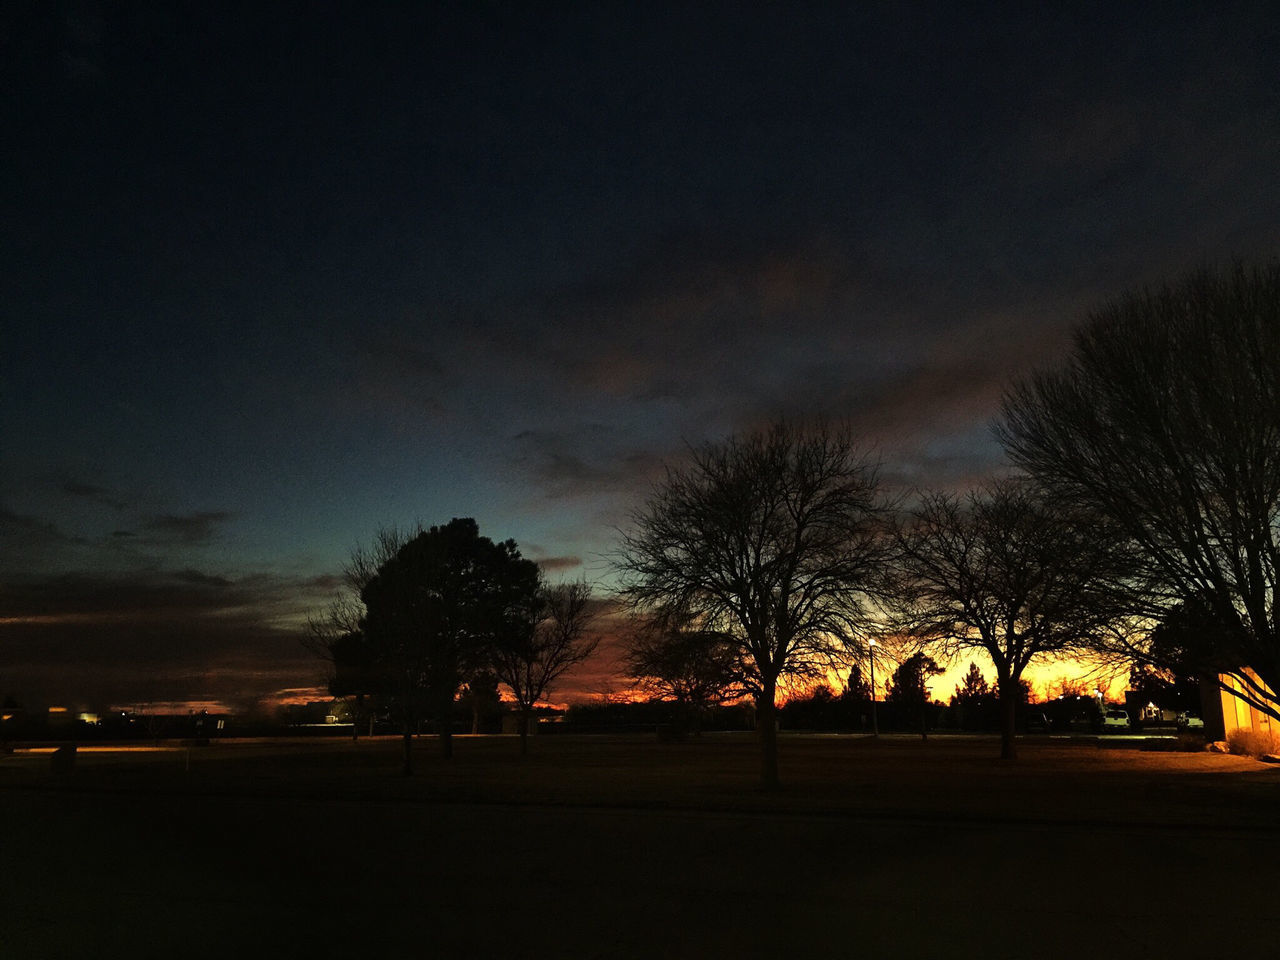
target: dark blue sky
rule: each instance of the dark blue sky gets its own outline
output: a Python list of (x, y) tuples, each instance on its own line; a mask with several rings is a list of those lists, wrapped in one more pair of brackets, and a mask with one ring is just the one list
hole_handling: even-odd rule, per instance
[(1204, 263), (1280, 253), (1280, 14), (1272, 4), (1073, 5), (1054, 11), (982, 4), (855, 4), (845, 15), (810, 6), (677, 5), (29, 3), (4, 7), (3, 348), (0, 371), (0, 692), (29, 700), (257, 699), (315, 683), (322, 672), (297, 645), (298, 615), (322, 602), (348, 549), (384, 523), (441, 522), (465, 514), (562, 575), (602, 578), (615, 531), (665, 461), (695, 443), (783, 414), (851, 416), (896, 485), (961, 487), (1002, 467), (987, 427), (1007, 379), (1060, 356), (1070, 327), (1104, 299)]

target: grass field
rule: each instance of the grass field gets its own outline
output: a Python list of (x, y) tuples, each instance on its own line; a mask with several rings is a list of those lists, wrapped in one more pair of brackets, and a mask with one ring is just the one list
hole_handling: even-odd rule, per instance
[(895, 956), (1076, 957), (1082, 952), (1140, 952), (1145, 957), (1269, 955), (1280, 920), (1280, 770), (1248, 759), (1205, 753), (1154, 753), (1056, 741), (1024, 742), (1017, 763), (1001, 763), (995, 739), (782, 737), (782, 792), (758, 790), (758, 749), (750, 736), (727, 735), (668, 744), (649, 738), (545, 737), (522, 759), (512, 738), (458, 738), (454, 760), (438, 758), (431, 739), (418, 743), (414, 778), (399, 777), (398, 741), (243, 741), (148, 752), (80, 751), (73, 771), (54, 776), (48, 754), (18, 753), (0, 758), (5, 870), (0, 875), (0, 956), (613, 957)]
[(1239, 757), (1203, 752), (1148, 752), (1103, 741), (1024, 741), (1018, 761), (1000, 761), (996, 740), (982, 737), (917, 737), (782, 736), (781, 743), (783, 790), (773, 795), (758, 790), (758, 746), (751, 735), (729, 733), (664, 744), (651, 737), (542, 737), (522, 759), (513, 737), (455, 737), (455, 757), (440, 758), (433, 737), (415, 743), (415, 776), (401, 777), (399, 738), (231, 740), (185, 749), (177, 742), (158, 750), (81, 749), (71, 774), (53, 775), (47, 754), (18, 752), (0, 762), (0, 786), (26, 785), (68, 790), (153, 792), (371, 800), (571, 805), (896, 816), (976, 817), (1005, 820), (1107, 820), (1113, 822), (1171, 822), (1270, 827), (1280, 809), (1280, 768)]

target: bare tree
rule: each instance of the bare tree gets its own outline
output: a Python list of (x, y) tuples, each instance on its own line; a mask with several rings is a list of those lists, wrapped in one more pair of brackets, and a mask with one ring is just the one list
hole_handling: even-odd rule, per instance
[(828, 669), (842, 664), (857, 631), (867, 620), (867, 603), (891, 543), (885, 535), (886, 508), (879, 499), (876, 467), (860, 454), (849, 431), (822, 425), (810, 430), (778, 422), (768, 428), (696, 449), (687, 467), (670, 467), (624, 535), (616, 562), (624, 600), (638, 613), (678, 610), (691, 616), (698, 629), (728, 636), (741, 652), (756, 703), (762, 750), (762, 782), (767, 789), (779, 785), (775, 701), (780, 677), (823, 677)]
[(1015, 759), (1015, 712), (1023, 670), (1031, 663), (1048, 655), (1072, 654), (1089, 648), (1116, 616), (1109, 587), (1122, 571), (1123, 554), (1117, 554), (1104, 532), (1051, 505), (1025, 481), (996, 481), (964, 498), (943, 494), (926, 494), (900, 528), (898, 537), (901, 583), (894, 599), (902, 630), (912, 636), (938, 646), (948, 658), (973, 649), (985, 650), (995, 665), (1001, 710), (1002, 758)]
[(522, 755), (527, 753), (529, 728), (535, 705), (547, 695), (556, 681), (571, 667), (587, 659), (599, 644), (599, 636), (589, 631), (595, 617), (591, 587), (583, 580), (559, 585), (541, 584), (536, 597), (536, 605), (525, 619), (511, 622), (509, 632), (495, 644), (491, 654), (493, 668), (499, 680), (510, 688), (520, 714), (520, 739)]
[(675, 622), (664, 618), (636, 618), (625, 656), (626, 670), (641, 688), (651, 695), (674, 703), (685, 727), (698, 728), (701, 716), (710, 708), (743, 697), (746, 693), (741, 649), (731, 635), (692, 628), (684, 616)]
[[(1280, 261), (1264, 267), (1195, 272), (1171, 286), (1126, 297), (1099, 310), (1077, 331), (1071, 360), (1065, 367), (1028, 378), (1007, 392), (999, 433), (1011, 457), (1061, 501), (1081, 506), (1107, 517), (1133, 546), (1143, 565), (1126, 586), (1133, 613), (1158, 622), (1181, 603), (1205, 603), (1222, 629), (1220, 656), (1243, 689), (1231, 691), (1271, 717), (1280, 718), (1280, 482)], [(1143, 631), (1117, 634), (1118, 648), (1142, 660), (1155, 657)]]

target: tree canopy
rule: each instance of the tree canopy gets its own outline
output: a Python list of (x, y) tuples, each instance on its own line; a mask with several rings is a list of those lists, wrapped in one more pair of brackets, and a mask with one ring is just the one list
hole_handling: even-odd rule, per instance
[(899, 722), (908, 725), (919, 725), (922, 735), (926, 737), (928, 705), (931, 699), (930, 679), (945, 672), (933, 659), (922, 652), (916, 652), (904, 660), (891, 675), (886, 696), (886, 702), (893, 705), (899, 712)]
[(1117, 616), (1110, 587), (1125, 571), (1128, 557), (1091, 519), (1052, 503), (1033, 484), (1011, 479), (988, 484), (963, 498), (941, 493), (925, 495), (903, 523), (898, 533), (901, 580), (894, 601), (901, 630), (954, 656), (974, 648), (987, 652), (997, 671), (997, 688), (1002, 704), (1002, 756), (1015, 757), (1015, 704), (1023, 671), (1034, 661), (1051, 654), (1070, 654), (1085, 650), (1096, 643)]
[(703, 630), (729, 637), (742, 653), (746, 681), (756, 697), (762, 744), (762, 779), (768, 787), (778, 783), (775, 719), (777, 686), (780, 676), (815, 678), (843, 660), (844, 653), (867, 618), (867, 598), (874, 593), (888, 547), (884, 506), (878, 496), (877, 468), (860, 452), (850, 432), (822, 425), (809, 429), (786, 422), (692, 450), (688, 465), (669, 468), (625, 533), (616, 564), (622, 584), (622, 596), (638, 612), (674, 611)]
[(490, 659), (499, 680), (509, 687), (520, 711), (521, 752), (527, 752), (528, 727), (535, 704), (546, 696), (552, 686), (568, 669), (589, 657), (599, 643), (599, 636), (589, 632), (593, 616), (591, 587), (580, 581), (556, 585), (539, 583), (526, 608), (514, 610), (505, 628), (491, 648)]
[(399, 707), (407, 736), (422, 702), (435, 713), (444, 753), (451, 753), (450, 722), (454, 697), (465, 677), (490, 662), (493, 650), (516, 630), (534, 603), (539, 584), (537, 564), (523, 558), (512, 539), (498, 543), (480, 535), (477, 523), (467, 517), (420, 532), (382, 562), (360, 592), (366, 611), (363, 630), (399, 695)]
[(715, 706), (744, 695), (742, 650), (732, 637), (718, 632), (699, 629), (663, 618), (637, 618), (628, 641), (625, 662), (628, 674), (649, 694), (675, 703), (684, 716), (686, 723), (696, 724), (700, 714)]
[[(1180, 603), (1205, 602), (1226, 634), (1230, 668), (1248, 702), (1280, 720), (1276, 692), (1280, 684), (1280, 261), (1261, 267), (1198, 271), (1171, 285), (1126, 296), (1097, 311), (1077, 332), (1068, 364), (1024, 379), (1006, 394), (999, 433), (1013, 461), (1035, 477), (1060, 502), (1076, 505), (1104, 516), (1133, 547), (1140, 566), (1123, 586), (1132, 613), (1160, 622)], [(1139, 632), (1117, 640), (1124, 652), (1146, 659), (1158, 654)]]

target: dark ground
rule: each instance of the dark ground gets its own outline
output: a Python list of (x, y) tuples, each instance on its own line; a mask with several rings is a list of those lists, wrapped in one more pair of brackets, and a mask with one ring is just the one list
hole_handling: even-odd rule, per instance
[(74, 772), (54, 778), (46, 754), (0, 757), (4, 868), (0, 875), (0, 957), (839, 957), (1170, 957), (1274, 956), (1280, 922), (1280, 770), (1242, 758), (1026, 743), (1019, 763), (1002, 764), (990, 739), (783, 738), (783, 793), (758, 792), (754, 744), (746, 737), (708, 737), (699, 742), (546, 738), (521, 762), (511, 738), (460, 739), (451, 764), (422, 743), (417, 777), (399, 778), (394, 741), (221, 743), (187, 752), (79, 754)]

